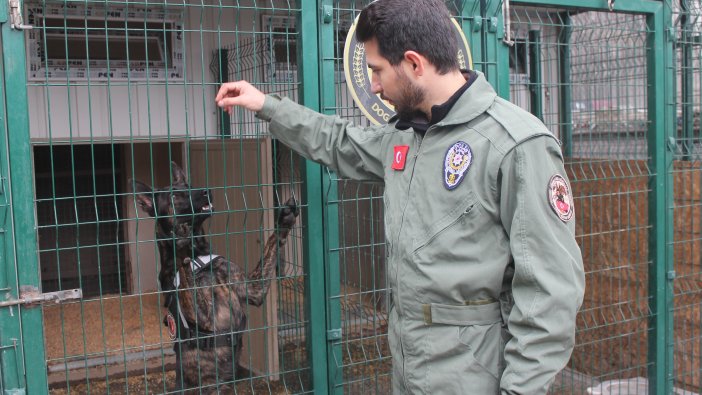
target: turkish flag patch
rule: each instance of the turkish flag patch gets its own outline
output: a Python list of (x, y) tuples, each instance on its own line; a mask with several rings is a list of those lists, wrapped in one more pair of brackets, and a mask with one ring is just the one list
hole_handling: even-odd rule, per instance
[(394, 151), (392, 169), (397, 170), (404, 170), (406, 161), (406, 157), (409, 149), (409, 145), (403, 145), (399, 146), (394, 146)]

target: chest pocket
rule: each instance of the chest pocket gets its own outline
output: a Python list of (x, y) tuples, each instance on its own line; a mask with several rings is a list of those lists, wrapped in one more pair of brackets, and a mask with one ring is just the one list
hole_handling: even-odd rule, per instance
[[(477, 221), (483, 210), (478, 198), (473, 191), (469, 191), (461, 201), (457, 204), (444, 216), (434, 223), (414, 240), (413, 247), (414, 253), (417, 254), (429, 246), (437, 245), (441, 248), (452, 248), (455, 240), (471, 232), (471, 230), (461, 225), (472, 224), (478, 229)], [(460, 231), (451, 233), (453, 230)]]

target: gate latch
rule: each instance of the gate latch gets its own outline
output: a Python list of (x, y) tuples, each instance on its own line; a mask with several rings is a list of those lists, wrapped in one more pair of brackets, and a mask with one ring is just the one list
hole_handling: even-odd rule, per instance
[(82, 291), (80, 288), (76, 289), (57, 291), (56, 292), (40, 293), (37, 287), (31, 286), (20, 286), (20, 299), (11, 299), (3, 301), (0, 301), (0, 307), (7, 307), (17, 305), (25, 305), (34, 306), (47, 303), (52, 303), (59, 304), (71, 300), (82, 299)]
[(11, 28), (18, 30), (29, 30), (33, 29), (33, 25), (24, 25), (21, 11), (20, 0), (9, 0), (10, 16)]

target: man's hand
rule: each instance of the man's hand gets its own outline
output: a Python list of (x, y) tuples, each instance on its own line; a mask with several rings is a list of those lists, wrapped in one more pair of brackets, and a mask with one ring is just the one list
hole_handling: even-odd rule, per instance
[(266, 97), (263, 93), (246, 81), (240, 81), (223, 83), (215, 99), (217, 105), (231, 115), (234, 106), (239, 106), (255, 112), (261, 111)]

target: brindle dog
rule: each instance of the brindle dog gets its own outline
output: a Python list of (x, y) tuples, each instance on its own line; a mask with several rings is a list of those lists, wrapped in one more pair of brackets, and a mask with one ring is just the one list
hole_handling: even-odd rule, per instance
[(176, 361), (176, 389), (188, 389), (199, 388), (193, 392), (209, 393), (218, 391), (231, 392), (242, 345), (242, 332), (246, 327), (246, 304), (261, 306), (264, 301), (277, 266), (279, 252), (296, 220), (298, 209), (292, 197), (278, 213), (277, 228), (269, 237), (263, 249), (263, 255), (258, 264), (247, 276), (239, 266), (231, 263), (222, 257), (211, 255), (210, 246), (203, 229), (203, 223), (212, 213), (212, 197), (207, 189), (193, 189), (189, 186), (184, 173), (177, 164), (172, 163), (173, 180), (171, 187), (155, 190), (140, 181), (132, 181), (137, 203), (141, 209), (149, 215), (156, 218), (156, 235), (161, 260), (159, 278), (162, 290), (169, 291), (177, 288), (177, 293), (168, 291), (165, 304), (170, 311), (164, 320), (175, 341)]

